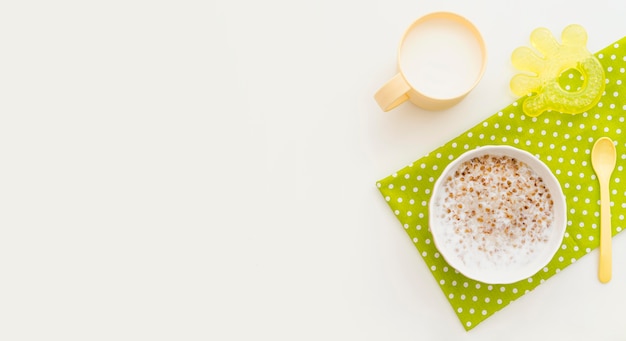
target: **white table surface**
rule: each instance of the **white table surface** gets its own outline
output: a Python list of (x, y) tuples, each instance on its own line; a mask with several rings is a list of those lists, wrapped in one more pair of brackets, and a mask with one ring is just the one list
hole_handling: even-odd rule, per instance
[[(0, 6), (0, 113), (0, 319), (1, 340), (546, 340), (626, 340), (626, 236), (614, 238), (614, 279), (606, 286), (597, 282), (597, 250), (466, 333), (420, 256), (375, 187), (375, 182), (434, 149), (515, 100), (507, 85), (515, 71), (508, 61), (513, 48), (527, 44), (530, 31), (543, 25), (557, 34), (568, 24), (577, 23), (588, 29), (588, 50), (596, 51), (626, 35), (625, 3), (617, 1), (354, 1), (140, 1), (132, 0), (100, 2), (58, 1), (18, 1)], [(372, 95), (395, 72), (396, 50), (402, 32), (416, 18), (437, 10), (453, 11), (470, 19), (482, 32), (489, 54), (486, 72), (475, 90), (457, 106), (441, 112), (427, 112), (407, 103), (387, 114), (378, 109)]]

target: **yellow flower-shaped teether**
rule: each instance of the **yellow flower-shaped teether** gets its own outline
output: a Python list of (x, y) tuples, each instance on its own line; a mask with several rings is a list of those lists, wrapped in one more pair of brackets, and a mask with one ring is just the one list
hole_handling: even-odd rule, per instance
[[(604, 91), (605, 83), (604, 71), (598, 59), (586, 49), (587, 34), (583, 27), (576, 25), (569, 25), (562, 31), (562, 41), (560, 45), (550, 31), (545, 28), (538, 28), (532, 32), (530, 38), (532, 45), (540, 54), (527, 47), (520, 47), (514, 50), (511, 59), (514, 66), (521, 71), (527, 71), (533, 74), (517, 74), (511, 79), (510, 86), (513, 93), (519, 96), (529, 95), (523, 103), (523, 111), (530, 116), (537, 116), (545, 111), (552, 110), (564, 113), (575, 114), (583, 112), (596, 105)], [(577, 70), (584, 79), (581, 88), (574, 91), (563, 89), (558, 82), (561, 74), (572, 69)]]

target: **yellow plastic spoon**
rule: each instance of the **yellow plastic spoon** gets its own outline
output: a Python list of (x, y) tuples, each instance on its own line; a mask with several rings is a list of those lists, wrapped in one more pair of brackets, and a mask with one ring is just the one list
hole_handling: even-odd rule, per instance
[(600, 186), (601, 217), (600, 232), (599, 268), (598, 277), (602, 283), (606, 283), (611, 280), (612, 262), (612, 249), (611, 240), (612, 234), (610, 208), (610, 199), (609, 184), (612, 173), (616, 163), (616, 150), (612, 140), (607, 137), (602, 137), (595, 142), (591, 154), (591, 160), (594, 171), (596, 173)]

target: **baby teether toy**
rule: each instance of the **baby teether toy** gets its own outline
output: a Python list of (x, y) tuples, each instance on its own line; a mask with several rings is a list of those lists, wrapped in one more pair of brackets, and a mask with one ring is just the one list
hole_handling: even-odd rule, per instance
[[(569, 25), (562, 31), (562, 43), (559, 44), (549, 30), (545, 28), (538, 28), (531, 33), (530, 40), (533, 47), (537, 49), (539, 54), (528, 47), (520, 47), (514, 50), (511, 59), (513, 66), (522, 71), (527, 71), (534, 74), (517, 74), (511, 79), (510, 88), (515, 95), (521, 96), (530, 95), (523, 101), (523, 111), (528, 115), (534, 117), (550, 110), (571, 114), (581, 113), (593, 107), (599, 100), (603, 93), (605, 85), (605, 78), (602, 66), (597, 58), (586, 49), (587, 34), (583, 27), (576, 25)], [(580, 88), (574, 91), (563, 89), (559, 83), (560, 74), (572, 69), (577, 70), (583, 78), (583, 83)]]

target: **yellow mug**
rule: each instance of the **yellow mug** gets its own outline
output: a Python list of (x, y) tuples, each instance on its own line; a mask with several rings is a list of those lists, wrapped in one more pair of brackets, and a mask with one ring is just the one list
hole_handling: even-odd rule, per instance
[(485, 70), (486, 60), (486, 50), (484, 41), (479, 31), (469, 20), (456, 14), (448, 12), (434, 12), (419, 18), (408, 27), (401, 40), (398, 50), (398, 73), (377, 91), (374, 97), (383, 111), (390, 111), (407, 100), (426, 110), (440, 110), (448, 108), (458, 103), (477, 85)]

